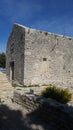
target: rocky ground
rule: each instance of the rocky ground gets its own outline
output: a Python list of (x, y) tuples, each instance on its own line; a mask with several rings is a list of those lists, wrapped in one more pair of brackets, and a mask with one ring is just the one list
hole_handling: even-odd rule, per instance
[(37, 117), (36, 113), (35, 115), (31, 113), (28, 113), (25, 108), (23, 108), (19, 105), (13, 102), (13, 92), (14, 88), (12, 87), (10, 82), (7, 80), (6, 75), (5, 73), (0, 72), (0, 130), (56, 130), (56, 128), (50, 124), (49, 124), (45, 122), (43, 122), (42, 118), (41, 120)]

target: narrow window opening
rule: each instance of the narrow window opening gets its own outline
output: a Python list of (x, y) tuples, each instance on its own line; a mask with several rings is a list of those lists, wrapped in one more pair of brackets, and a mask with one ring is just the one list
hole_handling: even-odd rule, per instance
[(47, 58), (43, 58), (43, 61), (47, 61)]

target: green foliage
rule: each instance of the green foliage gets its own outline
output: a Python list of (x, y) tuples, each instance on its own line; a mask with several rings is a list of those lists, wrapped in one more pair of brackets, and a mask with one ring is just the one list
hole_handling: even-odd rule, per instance
[(16, 83), (13, 81), (11, 83), (12, 87), (18, 87), (16, 86), (24, 88), (29, 87), (38, 87), (40, 86), (36, 84), (34, 85), (29, 84), (31, 85), (20, 85)]
[(5, 68), (6, 62), (6, 57), (5, 53), (1, 53), (0, 56), (0, 67)]
[(63, 89), (55, 87), (57, 86), (51, 85), (48, 87), (46, 87), (43, 91), (42, 89), (41, 96), (42, 96), (46, 98), (50, 98), (54, 99), (59, 102), (64, 103), (64, 104), (70, 101), (72, 97), (72, 95), (68, 89)]
[(13, 82), (11, 82), (12, 87), (15, 87), (13, 88), (17, 87), (17, 84)]

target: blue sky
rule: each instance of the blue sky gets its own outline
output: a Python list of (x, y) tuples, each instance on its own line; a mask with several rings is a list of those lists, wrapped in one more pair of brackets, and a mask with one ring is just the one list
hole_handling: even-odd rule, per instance
[(12, 29), (12, 27), (14, 23), (18, 23), (23, 25), (37, 29), (46, 31), (54, 33), (59, 34), (65, 35), (73, 37), (73, 0), (0, 0), (0, 52), (5, 52), (6, 50), (6, 46), (8, 38)]

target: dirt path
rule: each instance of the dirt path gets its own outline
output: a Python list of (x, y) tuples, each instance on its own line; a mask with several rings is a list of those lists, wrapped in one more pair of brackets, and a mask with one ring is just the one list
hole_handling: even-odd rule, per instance
[(0, 97), (3, 101), (4, 98), (4, 101), (7, 97), (8, 98), (12, 97), (13, 93), (13, 87), (11, 86), (11, 82), (10, 84), (7, 78), (5, 73), (0, 72)]
[(6, 74), (5, 74), (1, 72), (0, 73), (0, 97), (2, 102), (0, 104), (0, 130), (55, 130), (55, 127), (51, 126), (51, 124), (44, 123), (44, 122), (37, 117), (32, 114), (33, 113), (28, 113), (25, 108), (23, 108), (19, 105), (13, 102), (12, 103), (13, 93), (13, 88), (9, 82), (6, 77)]

